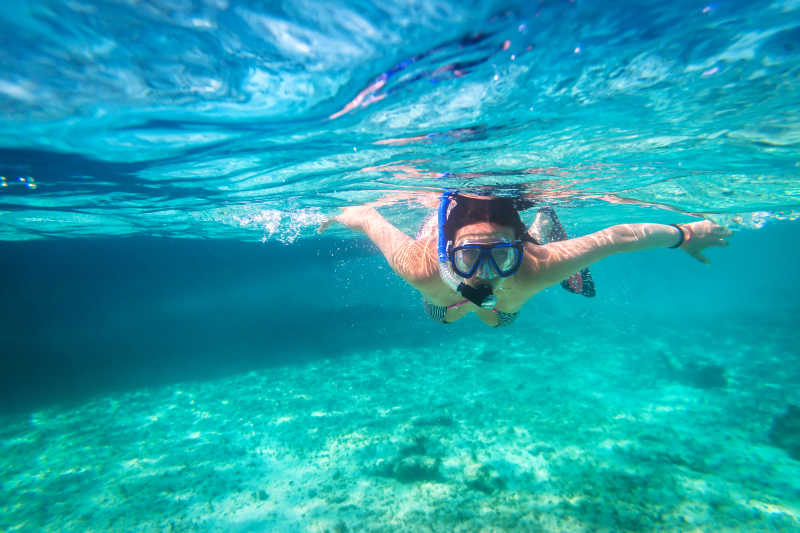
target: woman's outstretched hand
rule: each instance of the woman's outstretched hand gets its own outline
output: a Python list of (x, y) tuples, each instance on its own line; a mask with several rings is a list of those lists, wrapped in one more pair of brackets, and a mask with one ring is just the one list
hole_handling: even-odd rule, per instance
[(343, 208), (339, 214), (327, 220), (321, 224), (317, 231), (321, 234), (335, 221), (355, 231), (363, 231), (363, 224), (371, 217), (375, 210), (371, 205), (360, 205), (358, 206), (350, 206)]
[(393, 205), (405, 201), (409, 206), (418, 204), (430, 208), (438, 208), (439, 195), (430, 191), (400, 191), (389, 193), (374, 201), (361, 205), (344, 207), (339, 214), (323, 222), (317, 230), (320, 234), (327, 230), (333, 222), (338, 222), (353, 230), (363, 232), (365, 223), (378, 214), (375, 208)]
[(724, 238), (731, 235), (731, 231), (708, 220), (703, 221), (681, 224), (685, 233), (690, 233), (691, 237), (686, 240), (680, 247), (690, 255), (699, 261), (707, 265), (711, 262), (701, 252), (707, 248), (714, 246), (724, 247), (730, 245)]

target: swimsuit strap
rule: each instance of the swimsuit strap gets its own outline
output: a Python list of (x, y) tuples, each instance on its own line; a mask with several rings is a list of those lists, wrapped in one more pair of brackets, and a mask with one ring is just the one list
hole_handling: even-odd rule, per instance
[[(435, 321), (446, 324), (445, 316), (448, 309), (457, 307), (468, 302), (468, 300), (446, 306), (438, 306), (429, 302), (423, 298), (423, 303), (426, 314)], [(518, 316), (520, 312), (506, 313), (494, 309), (493, 311), (497, 314), (498, 322), (497, 327), (507, 326), (514, 322)]]

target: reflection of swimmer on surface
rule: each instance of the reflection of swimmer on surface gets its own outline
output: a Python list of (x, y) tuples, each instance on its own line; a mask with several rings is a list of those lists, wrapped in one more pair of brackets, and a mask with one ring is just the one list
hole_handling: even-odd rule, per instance
[(474, 311), (485, 324), (502, 327), (513, 322), (525, 302), (540, 291), (559, 283), (571, 291), (591, 296), (595, 291), (586, 267), (613, 254), (659, 248), (679, 248), (701, 262), (709, 264), (701, 252), (710, 246), (726, 246), (730, 231), (709, 221), (669, 225), (650, 223), (615, 225), (582, 237), (567, 239), (552, 209), (541, 207), (533, 224), (528, 229), (522, 221), (518, 209), (530, 207), (530, 200), (449, 193), (441, 195), (437, 211), (426, 220), (414, 239), (390, 224), (373, 206), (349, 206), (319, 229), (321, 233), (334, 221), (367, 235), (382, 253), (394, 271), (422, 294), (426, 312), (435, 320), (444, 323), (453, 322)]
[[(623, 190), (616, 193), (601, 193), (580, 189), (585, 184), (595, 184), (595, 178), (580, 176), (586, 171), (604, 170), (612, 166), (600, 163), (567, 167), (550, 166), (476, 172), (444, 172), (426, 169), (422, 166), (430, 160), (416, 160), (395, 161), (362, 168), (359, 172), (390, 173), (393, 179), (441, 179), (466, 180), (490, 178), (519, 177), (529, 175), (551, 176), (556, 179), (538, 179), (534, 182), (514, 183), (507, 185), (496, 184), (483, 186), (470, 186), (471, 191), (489, 196), (495, 195), (496, 191), (502, 189), (508, 195), (521, 195), (531, 199), (535, 198), (537, 205), (550, 201), (563, 200), (598, 200), (612, 204), (627, 205), (637, 205), (661, 209), (695, 217), (704, 217), (703, 213), (689, 212), (662, 202), (647, 201), (619, 195), (628, 191)], [(373, 144), (405, 144), (426, 136), (375, 141)], [(446, 131), (440, 134), (448, 136), (451, 132), (476, 131), (486, 132), (478, 127)]]
[[(506, 40), (500, 45), (490, 40), (492, 33), (475, 33), (444, 43), (424, 52), (404, 60), (374, 78), (349, 102), (340, 110), (330, 115), (329, 119), (335, 119), (360, 107), (366, 107), (385, 98), (389, 95), (422, 79), (427, 79), (431, 84), (455, 78), (460, 78), (469, 73), (471, 69), (488, 61), (496, 52), (507, 50), (510, 43)], [(413, 71), (412, 67), (425, 61), (432, 63), (418, 72)], [(436, 61), (443, 62), (439, 67), (435, 66)], [(459, 60), (455, 60), (458, 55), (465, 56)], [(393, 78), (396, 83), (388, 85)], [(474, 57), (475, 53), (482, 54)], [(466, 54), (470, 55), (468, 60)]]
[(434, 132), (423, 135), (379, 140), (371, 143), (375, 145), (389, 145), (394, 146), (412, 144), (429, 144), (435, 142), (459, 142), (482, 139), (486, 138), (486, 126), (477, 126), (475, 127), (460, 128), (439, 132)]

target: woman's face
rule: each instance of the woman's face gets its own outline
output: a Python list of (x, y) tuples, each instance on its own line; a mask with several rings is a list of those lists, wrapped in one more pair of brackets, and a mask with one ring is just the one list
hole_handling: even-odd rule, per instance
[[(514, 241), (516, 236), (513, 228), (489, 222), (477, 222), (472, 224), (466, 225), (458, 229), (455, 234), (454, 246), (459, 246), (468, 243), (481, 244), (508, 241)], [(487, 279), (480, 277), (481, 268), (471, 277), (466, 280), (468, 284), (475, 286), (488, 283), (494, 289), (502, 282), (503, 278), (495, 277), (491, 279)]]

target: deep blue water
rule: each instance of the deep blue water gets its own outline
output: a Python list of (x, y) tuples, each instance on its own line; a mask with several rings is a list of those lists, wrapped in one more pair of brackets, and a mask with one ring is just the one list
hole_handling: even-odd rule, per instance
[[(343, 249), (339, 239), (321, 238), (287, 245), (218, 240), (186, 240), (138, 238), (37, 241), (6, 243), (2, 257), (3, 320), (0, 328), (5, 354), (2, 363), (3, 408), (17, 410), (80, 399), (107, 391), (189, 379), (205, 379), (234, 372), (388, 346), (406, 347), (440, 342), (446, 355), (448, 342), (467, 335), (480, 323), (473, 316), (446, 327), (428, 321), (415, 291), (391, 275), (374, 246), (358, 242)], [(654, 251), (611, 258), (593, 267), (599, 295), (595, 300), (583, 300), (553, 287), (530, 302), (510, 335), (523, 338), (558, 334), (560, 328), (574, 326), (591, 333), (593, 320), (602, 320), (601, 331), (614, 322), (623, 334), (661, 320), (680, 337), (683, 327), (728, 333), (733, 328), (746, 327), (741, 333), (757, 337), (773, 328), (795, 328), (800, 302), (797, 247), (787, 245), (799, 238), (794, 224), (779, 224), (737, 235), (732, 248), (709, 252), (714, 265), (706, 267), (672, 251)], [(637, 343), (634, 332), (625, 342)], [(796, 347), (786, 347), (796, 356)]]
[[(0, 427), (0, 530), (283, 531), (604, 531), (697, 530), (792, 531), (800, 527), (800, 380), (800, 250), (800, 110), (800, 1), (682, 1), (390, 2), (80, 2), (28, 2), (0, 13)], [(617, 255), (591, 267), (598, 294), (590, 300), (554, 287), (530, 300), (512, 328), (487, 329), (473, 315), (446, 327), (426, 319), (417, 293), (395, 276), (367, 239), (336, 225), (320, 237), (317, 227), (344, 206), (376, 201), (383, 216), (412, 236), (429, 212), (428, 195), (446, 188), (507, 195), (528, 194), (554, 206), (571, 237), (623, 222), (683, 222), (708, 218), (733, 230), (730, 247), (709, 250), (710, 267), (672, 249)]]

